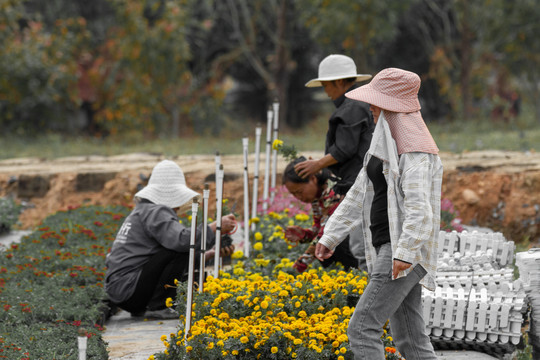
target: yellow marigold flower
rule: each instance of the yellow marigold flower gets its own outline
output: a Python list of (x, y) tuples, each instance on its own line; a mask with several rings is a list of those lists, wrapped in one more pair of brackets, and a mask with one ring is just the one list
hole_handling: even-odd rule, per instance
[(251, 225), (253, 223), (259, 223), (260, 221), (261, 220), (257, 217), (254, 217), (249, 220), (249, 225)]
[(240, 268), (235, 268), (233, 271), (234, 274), (240, 276), (240, 275), (244, 275), (245, 273), (244, 269)]
[(149, 355), (151, 356), (147, 359), (150, 360), (154, 360), (154, 358), (155, 360), (154, 355)]
[(277, 151), (283, 146), (283, 141), (278, 139), (275, 139), (272, 144), (272, 148)]
[(390, 336), (389, 335), (386, 339), (389, 341), (393, 341), (393, 338)]
[(186, 349), (187, 352), (191, 352), (193, 349), (193, 347), (191, 346), (187, 346)]
[(332, 344), (332, 346), (337, 348), (338, 346), (339, 348), (340, 343), (338, 341), (334, 341)]
[(238, 250), (236, 251), (230, 256), (234, 259), (240, 259), (244, 257), (244, 254), (242, 250)]
[(246, 336), (242, 336), (240, 339), (240, 341), (244, 344), (248, 342), (249, 342), (249, 338)]
[(168, 338), (167, 335), (162, 335), (160, 339), (161, 339), (162, 342), (165, 342), (167, 339)]
[(296, 303), (295, 301), (295, 307), (298, 308), (302, 305), (301, 304), (298, 300)]
[(175, 286), (178, 286), (179, 282), (177, 279), (174, 279), (174, 282)]
[(295, 344), (293, 345), (298, 345), (302, 344), (302, 340), (298, 338), (296, 338), (297, 339), (294, 339), (293, 343)]
[(278, 352), (278, 348), (274, 346), (274, 347), (271, 348), (271, 352), (274, 354)]
[(260, 305), (262, 307), (260, 308), (267, 309), (269, 305), (267, 301), (262, 301)]
[(238, 355), (239, 354), (237, 350), (232, 350), (231, 354), (232, 352), (232, 355)]
[(254, 239), (258, 241), (261, 241), (263, 239), (263, 235), (259, 232), (256, 232), (254, 235)]
[(259, 251), (263, 249), (263, 244), (260, 242), (256, 242), (258, 243), (255, 243), (253, 247), (254, 247), (255, 250)]
[(342, 347), (340, 350), (341, 354), (345, 354), (347, 351), (345, 347)]
[(170, 308), (171, 307), (173, 306), (173, 299), (169, 297), (169, 298), (166, 299), (166, 306)]
[(337, 360), (345, 360), (343, 356), (338, 356)]
[(214, 348), (214, 342), (210, 342), (207, 346), (207, 350), (208, 348), (209, 350)]
[(298, 213), (300, 214), (295, 215), (295, 219), (298, 221), (305, 221), (309, 220), (309, 215), (302, 213)]

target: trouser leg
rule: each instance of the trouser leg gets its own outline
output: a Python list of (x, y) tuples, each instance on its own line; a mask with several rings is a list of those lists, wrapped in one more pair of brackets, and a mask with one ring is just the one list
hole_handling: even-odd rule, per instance
[[(404, 277), (392, 281), (392, 252), (390, 244), (385, 244), (379, 248), (377, 256), (369, 282), (357, 305), (349, 323), (348, 332), (350, 346), (357, 360), (361, 359), (380, 360), (385, 359), (384, 348), (381, 339), (384, 324), (400, 307), (402, 303), (409, 293), (419, 282), (425, 274), (425, 270), (420, 265)], [(416, 305), (421, 312), (421, 299)], [(410, 306), (415, 306), (411, 302)]]
[[(425, 330), (426, 329), (423, 317), (422, 295), (422, 287), (418, 282), (404, 298), (401, 304), (395, 312), (390, 318), (390, 325), (392, 336), (397, 348), (404, 357), (409, 360), (428, 360), (437, 359), (432, 345), (430, 339)], [(416, 266), (410, 274), (416, 276), (420, 279), (427, 273), (421, 266)]]
[(189, 259), (189, 253), (178, 253), (168, 249), (164, 249), (151, 257), (149, 261), (145, 264), (140, 275), (133, 295), (127, 301), (116, 305), (125, 310), (134, 313), (144, 312), (147, 308), (153, 310), (165, 307), (165, 301), (167, 297), (175, 298), (176, 292), (176, 288), (165, 288), (165, 284), (174, 285), (174, 279), (185, 280)]

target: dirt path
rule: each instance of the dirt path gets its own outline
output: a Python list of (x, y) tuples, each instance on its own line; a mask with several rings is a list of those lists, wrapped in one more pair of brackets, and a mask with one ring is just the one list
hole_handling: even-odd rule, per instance
[[(83, 204), (131, 204), (133, 195), (146, 181), (154, 165), (165, 157), (159, 155), (143, 153), (107, 157), (99, 156), (68, 157), (51, 160), (32, 158), (19, 158), (0, 161), (0, 196), (10, 195), (30, 203), (34, 207), (24, 211), (20, 218), (22, 228), (32, 228), (48, 215), (62, 209)], [(459, 154), (441, 153), (445, 170), (442, 195), (451, 200), (465, 223), (488, 227), (504, 233), (507, 238), (520, 240), (527, 236), (534, 244), (540, 236), (540, 154), (534, 153), (490, 151), (482, 151)], [(185, 172), (188, 184), (201, 193), (205, 182), (209, 183), (212, 195), (215, 190), (213, 179), (215, 170), (215, 155), (181, 156), (168, 158), (177, 162)], [(224, 197), (237, 204), (236, 213), (243, 215), (243, 155), (223, 155), (221, 161), (225, 170)], [(259, 196), (263, 195), (265, 155), (261, 154), (259, 166)], [(277, 171), (277, 184), (280, 185), (280, 175), (287, 163), (278, 156)], [(255, 156), (250, 154), (248, 164), (251, 185), (253, 180)], [(321, 156), (321, 151), (303, 154), (317, 158)]]

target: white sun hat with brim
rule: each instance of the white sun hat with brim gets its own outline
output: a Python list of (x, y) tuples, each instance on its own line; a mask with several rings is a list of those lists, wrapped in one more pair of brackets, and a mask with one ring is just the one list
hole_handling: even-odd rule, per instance
[(369, 80), (372, 76), (368, 74), (357, 74), (356, 66), (353, 59), (347, 56), (338, 54), (333, 54), (328, 56), (319, 63), (318, 78), (312, 79), (304, 85), (307, 87), (318, 87), (322, 86), (321, 81), (330, 81), (351, 78), (356, 78), (356, 82), (359, 82)]
[(153, 169), (150, 177), (147, 186), (135, 194), (135, 200), (146, 199), (156, 204), (163, 205), (173, 208), (185, 208), (190, 206), (193, 199), (198, 201), (201, 195), (189, 188), (186, 184), (184, 173), (176, 163), (170, 160), (163, 160), (156, 165)]

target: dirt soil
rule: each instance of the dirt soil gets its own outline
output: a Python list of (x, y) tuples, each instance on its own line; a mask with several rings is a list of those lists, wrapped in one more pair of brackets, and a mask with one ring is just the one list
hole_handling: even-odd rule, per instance
[[(140, 153), (108, 157), (97, 156), (69, 157), (50, 160), (35, 158), (19, 158), (0, 161), (0, 196), (10, 195), (31, 205), (20, 216), (21, 229), (31, 229), (47, 216), (57, 211), (84, 204), (132, 204), (133, 196), (139, 188), (145, 185), (154, 165), (164, 158), (160, 155)], [(530, 246), (538, 246), (540, 237), (540, 154), (534, 153), (490, 151), (483, 151), (458, 154), (442, 153), (441, 157), (445, 168), (442, 196), (452, 201), (464, 224), (486, 227), (503, 233), (507, 239), (519, 242), (528, 241)], [(201, 193), (205, 183), (209, 184), (211, 199), (215, 194), (214, 176), (216, 167), (215, 155), (194, 155), (168, 158), (177, 162), (185, 172), (188, 184), (195, 190)], [(232, 204), (236, 203), (235, 212), (243, 219), (243, 155), (222, 155), (219, 159), (225, 170), (224, 195)], [(259, 197), (263, 196), (265, 156), (261, 155), (259, 162)], [(253, 185), (255, 156), (251, 154), (248, 160), (250, 191)], [(276, 183), (280, 186), (280, 174), (287, 163), (278, 157)], [(317, 158), (323, 154), (317, 152), (303, 154)], [(210, 201), (210, 212), (213, 205)]]

